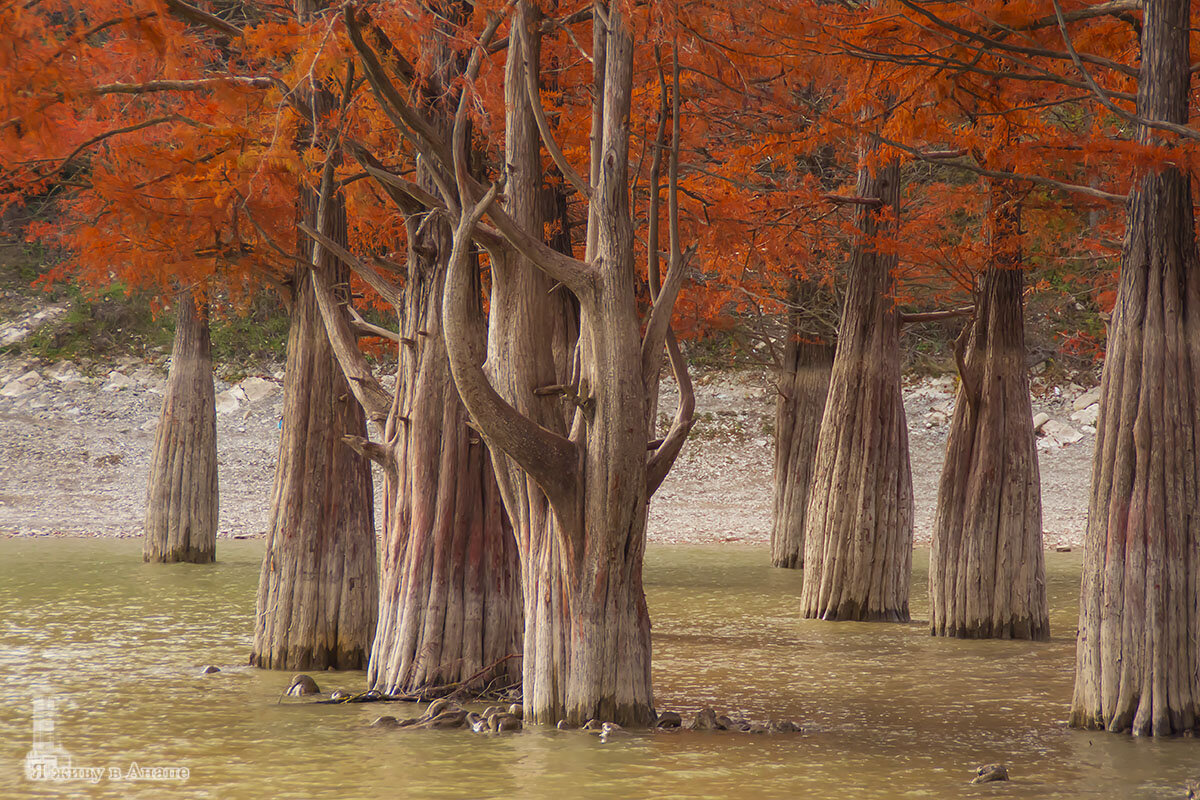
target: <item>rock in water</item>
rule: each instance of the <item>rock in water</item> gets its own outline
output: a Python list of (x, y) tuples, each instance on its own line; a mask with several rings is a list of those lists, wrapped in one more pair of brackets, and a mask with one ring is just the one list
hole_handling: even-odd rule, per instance
[(508, 714), (514, 716), (518, 719), (523, 720), (523, 706), (519, 704), (511, 704), (508, 709)]
[(459, 710), (458, 705), (453, 701), (447, 698), (439, 698), (430, 703), (425, 712), (424, 717), (427, 719), (431, 719), (448, 710)]
[(422, 727), (435, 730), (442, 729), (458, 729), (468, 724), (467, 718), (468, 712), (459, 708), (445, 710), (422, 724)]
[(398, 720), (393, 716), (381, 716), (374, 720), (370, 725), (370, 727), (381, 728), (395, 728), (399, 726)]
[(338, 689), (333, 691), (330, 696), (330, 700), (336, 701), (343, 700), (348, 700), (352, 696), (350, 692), (342, 689)]
[(696, 714), (695, 718), (689, 727), (692, 730), (718, 730), (717, 716), (715, 712), (712, 708), (704, 708)]
[(221, 672), (220, 668), (213, 665), (205, 665), (201, 670), (201, 674), (204, 675), (212, 674)]
[(491, 716), (488, 720), (488, 726), (491, 731), (497, 733), (501, 733), (514, 730), (520, 730), (523, 726), (522, 720), (511, 714), (501, 712)]
[(976, 777), (970, 782), (973, 784), (979, 784), (998, 781), (1009, 781), (1008, 772), (1006, 766), (1001, 764), (992, 764), (979, 767), (976, 771)]
[(287, 691), (287, 695), (293, 697), (297, 697), (316, 694), (320, 693), (319, 687), (313, 678), (304, 674), (298, 674), (293, 677)]
[(656, 723), (656, 727), (666, 729), (671, 729), (680, 728), (682, 724), (682, 718), (677, 712), (667, 711), (660, 715)]

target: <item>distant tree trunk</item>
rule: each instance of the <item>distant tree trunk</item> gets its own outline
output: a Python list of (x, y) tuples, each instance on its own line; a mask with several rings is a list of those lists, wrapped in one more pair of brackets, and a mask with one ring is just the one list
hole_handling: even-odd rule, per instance
[(176, 328), (168, 381), (155, 439), (148, 485), (143, 555), (146, 562), (178, 562), (209, 563), (215, 559), (218, 505), (215, 396), (207, 304), (198, 304), (190, 289), (178, 293), (176, 300)]
[(966, 638), (1045, 639), (1050, 636), (1043, 561), (1040, 481), (1025, 357), (1019, 205), (1001, 182), (993, 183), (989, 215), (991, 261), (981, 280), (973, 323), (965, 330), (957, 351), (961, 378), (940, 486), (930, 561), (931, 632), (936, 635)]
[[(1200, 451), (1200, 258), (1197, 253), (1190, 177), (1171, 165), (1159, 172), (1140, 177), (1130, 195), (1120, 281), (1104, 365), (1081, 595), (1075, 688), (1070, 725), (1146, 735), (1169, 735), (1200, 727)], [(1189, 79), (1189, 4), (1187, 0), (1146, 0), (1137, 109), (1142, 118), (1183, 124), (1188, 120)], [(1144, 125), (1139, 132), (1141, 142), (1161, 142), (1163, 138)]]
[[(271, 507), (272, 511), (258, 594), (256, 628), (250, 664), (270, 669), (365, 669), (375, 625), (378, 596), (370, 461), (346, 446), (343, 436), (366, 437), (364, 414), (333, 356), (315, 299), (308, 266), (297, 271), (285, 377), (282, 433)], [(335, 258), (325, 264), (332, 285), (347, 285), (349, 273)]]
[(895, 161), (877, 167), (873, 176), (864, 165), (859, 174), (857, 195), (880, 200), (881, 207), (857, 206), (860, 240), (854, 250), (830, 383), (816, 455), (805, 529), (805, 573), (801, 599), (803, 616), (831, 620), (907, 621), (912, 539), (913, 503), (906, 422), (900, 384), (899, 322), (894, 293), (895, 256), (876, 250), (873, 242), (882, 228), (881, 217), (893, 226), (899, 209), (899, 169)]
[(777, 377), (774, 477), (774, 503), (771, 541), (773, 566), (800, 570), (804, 565), (805, 522), (813, 467), (834, 357), (834, 348), (826, 343), (800, 340), (802, 336), (794, 320), (789, 323), (788, 339), (784, 346), (782, 368)]

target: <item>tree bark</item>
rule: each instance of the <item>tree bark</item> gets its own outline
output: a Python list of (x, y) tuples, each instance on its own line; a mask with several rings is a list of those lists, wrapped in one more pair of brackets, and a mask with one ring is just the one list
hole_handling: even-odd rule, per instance
[(167, 386), (155, 439), (148, 485), (143, 557), (146, 562), (178, 562), (209, 563), (215, 560), (218, 513), (218, 490), (215, 399), (207, 305), (198, 301), (190, 290), (183, 290), (176, 297), (176, 329)]
[[(342, 302), (349, 301), (349, 270), (333, 252), (310, 245), (304, 234), (298, 234), (298, 252), (318, 256), (295, 270), (285, 375), (282, 429), (271, 507), (271, 523), (260, 576), (255, 635), (249, 664), (269, 669), (364, 669), (377, 618), (378, 582), (371, 468), (369, 459), (346, 446), (346, 437), (366, 440), (366, 424), (363, 409), (344, 377), (326, 332), (314, 282), (336, 289)], [(321, 194), (302, 187), (297, 215), (344, 248), (347, 242), (345, 201), (327, 202), (323, 176)], [(298, 87), (307, 94), (314, 115), (296, 145), (317, 147), (320, 117), (334, 108), (329, 93), (310, 82)], [(324, 0), (297, 0), (296, 13), (302, 23), (312, 19)]]
[[(1147, 735), (1171, 735), (1200, 727), (1200, 478), (1200, 372), (1200, 266), (1195, 237), (1193, 201), (1189, 177), (1171, 164), (1156, 173), (1141, 176), (1130, 195), (1120, 281), (1104, 365), (1081, 595), (1075, 689), (1070, 720), (1071, 726)], [(1189, 89), (1189, 0), (1148, 0), (1145, 7), (1137, 107), (1141, 117), (1177, 123), (1187, 122)], [(1143, 125), (1138, 135), (1142, 142), (1162, 141)]]
[(800, 569), (804, 567), (805, 523), (813, 469), (822, 418), (828, 392), (835, 348), (822, 342), (800, 340), (802, 336), (794, 321), (789, 324), (788, 339), (784, 346), (782, 368), (777, 379), (773, 525), (771, 534), (772, 564), (777, 567)]
[[(562, 396), (533, 393), (536, 388), (570, 383), (570, 366), (578, 335), (573, 302), (565, 288), (558, 287), (521, 255), (513, 252), (494, 261), (485, 369), (498, 393), (519, 412), (546, 429), (565, 436), (573, 409)], [(556, 518), (544, 490), (516, 461), (493, 448), (496, 473), (512, 523), (520, 557), (524, 605), (523, 698), (526, 720), (553, 724), (566, 715), (562, 691), (567, 682), (570, 625), (563, 583), (563, 565)], [(535, 66), (540, 62), (538, 35), (510, 36), (506, 67), (506, 211), (526, 232), (541, 237), (545, 219), (544, 188), (538, 130), (526, 87), (527, 57)], [(513, 14), (514, 26), (522, 19), (520, 8)]]
[[(629, 110), (632, 92), (632, 43), (620, 3), (594, 18), (596, 86), (590, 190), (591, 196), (587, 257), (581, 261), (551, 251), (518, 206), (536, 201), (537, 193), (525, 191), (520, 170), (528, 170), (528, 180), (540, 173), (537, 145), (528, 147), (532, 108), (511, 102), (522, 71), (514, 68), (513, 42), (524, 40), (528, 3), (518, 3), (510, 36), (507, 204), (502, 212), (490, 206), (498, 187), (492, 186), (479, 204), (467, 198), (457, 224), (443, 313), (454, 380), (468, 409), (495, 453), (511, 465), (496, 468), (522, 551), (527, 608), (524, 683), (525, 718), (533, 722), (608, 720), (627, 726), (646, 726), (655, 720), (650, 679), (650, 625), (641, 579), (648, 496), (678, 451), (648, 453), (647, 375), (657, 376), (664, 344), (665, 326), (683, 272), (674, 235), (672, 267), (642, 339), (636, 301), (628, 177)], [(566, 436), (556, 408), (539, 412), (531, 400), (549, 387), (537, 381), (557, 378), (553, 320), (543, 322), (538, 338), (512, 335), (521, 329), (518, 318), (547, 305), (547, 294), (530, 294), (522, 278), (535, 270), (570, 289), (579, 300), (581, 334), (571, 380), (553, 382), (571, 402)], [(472, 291), (469, 257), (477, 221), (487, 211), (511, 246), (493, 248), (494, 298), (487, 365), (470, 339), (456, 334), (467, 326), (465, 307)], [(514, 364), (536, 381), (511, 383)], [(510, 272), (496, 262), (513, 253)], [(460, 176), (459, 196), (474, 191)], [(525, 88), (527, 98), (537, 98), (536, 84)], [(462, 151), (456, 151), (458, 174), (462, 174)], [(537, 70), (531, 54), (526, 77)], [(509, 359), (492, 358), (511, 347)], [(682, 442), (678, 431), (667, 439)], [(527, 492), (535, 483), (541, 495)]]
[(991, 262), (982, 277), (974, 321), (963, 333), (958, 354), (961, 378), (940, 485), (930, 562), (931, 633), (963, 638), (1048, 639), (1049, 627), (1043, 558), (1040, 481), (1025, 356), (1022, 286), (1023, 278), (1019, 237), (1019, 204), (998, 181), (992, 188), (989, 215)]
[(852, 257), (849, 284), (816, 455), (806, 522), (805, 575), (801, 598), (803, 616), (830, 620), (907, 621), (912, 539), (913, 502), (907, 434), (900, 379), (899, 324), (894, 294), (895, 255), (875, 249), (878, 234), (895, 226), (899, 205), (899, 169), (895, 161), (877, 167), (873, 176), (866, 167), (860, 169), (857, 196), (880, 199), (879, 207), (856, 206), (860, 236)]
[[(375, 627), (378, 592), (373, 515), (373, 491), (369, 461), (346, 446), (343, 436), (365, 437), (365, 418), (331, 351), (313, 291), (308, 266), (297, 269), (285, 378), (282, 432), (271, 506), (271, 521), (259, 584), (256, 630), (250, 664), (269, 669), (364, 669)], [(333, 257), (324, 266), (333, 286), (348, 284), (348, 270)]]
[[(442, 324), (442, 305), (447, 264), (452, 246), (446, 224), (409, 225), (409, 269), (403, 292), (402, 342), (395, 402), (385, 433), (396, 469), (386, 482), (385, 546), (380, 599), (380, 620), (368, 670), (368, 685), (388, 693), (415, 693), (438, 686), (471, 681), (465, 688), (478, 689), (490, 684), (509, 686), (520, 683), (522, 642), (522, 599), (517, 545), (502, 502), (489, 453), (479, 434), (469, 427), (469, 418), (451, 378)], [(469, 334), (481, 342), (484, 336), (480, 286), (474, 286), (474, 324)], [(424, 167), (418, 170), (427, 191), (437, 191)]]

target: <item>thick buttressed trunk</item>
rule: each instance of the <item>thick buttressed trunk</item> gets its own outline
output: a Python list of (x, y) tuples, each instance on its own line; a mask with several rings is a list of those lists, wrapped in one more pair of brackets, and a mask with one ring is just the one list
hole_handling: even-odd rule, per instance
[[(570, 384), (570, 363), (578, 333), (573, 303), (566, 289), (555, 284), (517, 253), (505, 259), (494, 259), (486, 369), (498, 393), (518, 411), (548, 430), (565, 436), (572, 409), (556, 394), (534, 394), (535, 388)], [(563, 585), (563, 565), (557, 523), (545, 491), (512, 459), (494, 450), (494, 464), (519, 549), (524, 603), (523, 699), (527, 720), (552, 724), (563, 717), (571, 628)], [(538, 132), (525, 85), (526, 47), (532, 49), (531, 60), (538, 61), (538, 36), (511, 36), (506, 67), (506, 210), (523, 229), (540, 237), (545, 219), (544, 190)]]
[(804, 617), (831, 620), (907, 621), (912, 541), (913, 503), (906, 422), (900, 383), (899, 323), (894, 294), (895, 256), (876, 249), (874, 241), (885, 225), (894, 226), (899, 204), (899, 167), (892, 161), (870, 174), (865, 167), (859, 172), (858, 195), (880, 200), (879, 208), (858, 206), (859, 240), (851, 259), (849, 284), (815, 460), (805, 530), (805, 573), (801, 599)]
[(929, 580), (932, 634), (964, 638), (1048, 639), (1049, 629), (1042, 542), (1040, 483), (1025, 355), (1022, 287), (1023, 277), (1019, 239), (1019, 206), (1001, 183), (992, 187), (989, 231), (991, 262), (981, 278), (974, 321), (964, 332), (957, 355), (961, 379), (941, 479), (931, 552)]
[(798, 328), (794, 316), (790, 314), (781, 367), (777, 379), (774, 479), (774, 498), (771, 549), (772, 564), (777, 567), (799, 569), (804, 567), (805, 524), (813, 467), (834, 357), (834, 347), (823, 342), (807, 340)]
[[(522, 607), (517, 548), (501, 499), (488, 450), (477, 432), (469, 428), (469, 418), (451, 378), (442, 327), (441, 304), (450, 244), (444, 226), (432, 225), (409, 254), (409, 273), (404, 289), (403, 339), (395, 405), (385, 436), (396, 468), (385, 483), (385, 532), (378, 625), (368, 671), (368, 685), (385, 693), (415, 693), (456, 683), (468, 690), (518, 685), (521, 681)], [(483, 339), (481, 309), (475, 309), (480, 321), (478, 336)]]
[[(1081, 594), (1075, 688), (1070, 722), (1072, 726), (1146, 735), (1168, 735), (1200, 728), (1200, 449), (1200, 265), (1195, 238), (1193, 199), (1188, 176), (1172, 166), (1139, 178), (1130, 196), (1119, 289), (1110, 329), (1102, 385)], [(1189, 5), (1187, 0), (1147, 0), (1144, 19), (1137, 110), (1143, 118), (1178, 123), (1187, 122), (1189, 75)], [(1143, 142), (1158, 140), (1145, 126), (1139, 134)]]
[[(378, 596), (370, 462), (347, 446), (343, 436), (366, 437), (364, 411), (348, 386), (331, 349), (315, 299), (308, 266), (297, 270), (287, 352), (281, 441), (271, 505), (271, 520), (258, 591), (256, 628), (250, 664), (269, 669), (364, 669), (374, 631)], [(323, 265), (330, 284), (345, 287), (349, 276), (344, 266), (332, 257)]]
[[(497, 187), (478, 205), (468, 199), (457, 225), (443, 311), (453, 376), (465, 403), (496, 454), (497, 474), (520, 547), (526, 603), (523, 686), (525, 715), (530, 722), (608, 720), (627, 726), (646, 726), (655, 720), (650, 679), (650, 624), (641, 579), (648, 497), (678, 452), (686, 428), (677, 424), (658, 449), (648, 450), (647, 375), (656, 385), (669, 315), (683, 270), (676, 253), (643, 342), (637, 310), (628, 178), (629, 111), (632, 88), (632, 43), (619, 3), (594, 19), (596, 85), (591, 179), (572, 179), (590, 184), (592, 196), (586, 259), (578, 260), (545, 246), (537, 203), (541, 171), (536, 110), (528, 98), (538, 98), (536, 50), (526, 27), (529, 4), (520, 2), (513, 16), (506, 76), (508, 120), (504, 209), (489, 206)], [(468, 327), (465, 305), (473, 290), (469, 259), (476, 223), (486, 209), (511, 246), (493, 245), (493, 289), (487, 358), (456, 332)], [(570, 334), (570, 296), (553, 299), (568, 289), (579, 299), (580, 333), (575, 356), (555, 338)], [(455, 153), (461, 175), (463, 152)], [(672, 367), (682, 369), (672, 349)]]
[[(389, 465), (385, 483), (385, 532), (378, 625), (368, 670), (368, 685), (389, 694), (415, 694), (452, 685), (470, 691), (511, 687), (521, 684), (522, 604), (517, 547), (501, 499), (488, 448), (470, 422), (451, 376), (442, 323), (442, 300), (452, 242), (444, 220), (426, 220), (423, 211), (401, 195), (393, 195), (406, 213), (409, 248), (400, 310), (401, 328), (396, 393), (381, 433)], [(448, 136), (452, 112), (450, 87), (466, 65), (437, 30), (425, 48), (431, 70), (412, 91), (436, 127)], [(469, 335), (481, 343), (484, 336), (480, 286), (471, 292)], [(418, 183), (432, 195), (438, 191), (427, 164), (417, 168)], [(441, 7), (448, 19), (467, 13), (466, 5), (454, 1)]]
[(155, 440), (148, 485), (143, 555), (146, 562), (181, 562), (208, 563), (214, 561), (218, 518), (218, 489), (215, 399), (207, 304), (197, 302), (190, 289), (177, 294), (176, 328), (168, 381)]

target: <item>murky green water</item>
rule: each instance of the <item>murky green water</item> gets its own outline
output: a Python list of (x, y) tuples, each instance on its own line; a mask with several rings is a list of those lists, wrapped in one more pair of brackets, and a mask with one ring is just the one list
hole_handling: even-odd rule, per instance
[[(806, 733), (765, 737), (723, 733), (636, 734), (606, 743), (579, 732), (529, 731), (496, 739), (460, 732), (403, 732), (368, 729), (367, 722), (382, 713), (414, 714), (412, 707), (315, 705), (277, 700), (290, 675), (238, 667), (248, 651), (261, 542), (221, 542), (218, 566), (145, 566), (136, 540), (0, 539), (0, 797), (256, 798), (528, 797), (971, 798), (1179, 798), (1185, 780), (1200, 778), (1200, 740), (1153, 741), (1070, 731), (1062, 725), (1070, 693), (1079, 555), (1049, 554), (1054, 640), (1047, 644), (934, 640), (922, 626), (810, 622), (797, 619), (800, 574), (768, 568), (765, 550), (728, 547), (651, 547), (645, 576), (654, 624), (656, 697), (660, 708), (690, 711), (707, 704), (757, 717), (782, 716), (802, 722)], [(97, 784), (28, 782), (22, 764), (32, 740), (33, 694), (41, 684), (59, 697), (56, 737), (78, 766), (106, 768)], [(131, 761), (142, 767), (187, 767), (186, 782), (110, 781), (109, 767), (127, 775)], [(998, 761), (1008, 763), (1014, 781), (1006, 785), (968, 786), (974, 765)], [(362, 673), (317, 674), (323, 689), (361, 689)], [(917, 554), (913, 616), (925, 616), (925, 559)], [(200, 665), (221, 665), (222, 673), (201, 677)]]

